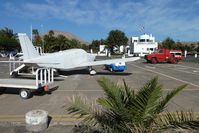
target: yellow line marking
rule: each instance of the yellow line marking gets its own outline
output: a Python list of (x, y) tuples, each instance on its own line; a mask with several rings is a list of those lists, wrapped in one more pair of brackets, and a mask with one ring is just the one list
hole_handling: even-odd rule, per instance
[[(55, 122), (60, 122), (67, 121), (65, 122), (70, 121), (81, 121), (85, 118), (52, 118), (52, 120), (50, 121)], [(4, 119), (0, 118), (1, 123), (2, 122), (7, 122), (5, 121), (12, 122), (25, 122), (25, 118), (13, 118), (15, 119), (11, 118), (7, 119), (9, 118), (2, 118)]]
[[(49, 114), (49, 116), (54, 117), (79, 117), (80, 115), (79, 114), (75, 115), (69, 114), (62, 114), (64, 115), (60, 114)], [(0, 119), (2, 117), (24, 117), (25, 119), (25, 114), (23, 115), (0, 115)]]
[[(85, 118), (79, 118), (80, 115), (76, 114), (78, 115), (66, 114), (62, 114), (64, 115), (58, 114), (49, 114), (50, 117), (52, 117), (52, 121), (55, 122), (70, 121), (80, 121), (84, 119)], [(5, 121), (10, 122), (25, 122), (25, 115), (0, 115), (0, 121), (3, 122), (7, 122)]]
[[(64, 115), (48, 115), (52, 117), (52, 122), (57, 122), (72, 121), (80, 121), (84, 119), (84, 116), (83, 118), (73, 117), (73, 115), (68, 114)], [(7, 122), (5, 121), (10, 122), (25, 122), (25, 116), (23, 115), (0, 115), (0, 121), (3, 122)], [(199, 112), (192, 112), (194, 116), (199, 117)], [(165, 115), (167, 112), (163, 112), (158, 115)], [(170, 112), (168, 113), (174, 114), (178, 114), (175, 112)], [(191, 113), (189, 112), (183, 112), (186, 113)], [(68, 117), (63, 117), (63, 116), (67, 116)], [(181, 113), (180, 111), (177, 113)], [(75, 115), (78, 116), (80, 115)]]

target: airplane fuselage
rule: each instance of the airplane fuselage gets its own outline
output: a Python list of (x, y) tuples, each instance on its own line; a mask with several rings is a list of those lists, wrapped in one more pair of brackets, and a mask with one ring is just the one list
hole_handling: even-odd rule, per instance
[[(57, 69), (71, 69), (79, 66), (83, 63), (87, 62), (91, 62), (95, 60), (95, 55), (87, 53), (87, 52), (81, 49), (69, 49), (71, 50), (59, 51), (61, 52), (52, 53), (41, 56), (34, 58), (26, 60), (24, 61), (33, 62), (39, 62), (36, 64), (40, 67), (49, 67)], [(42, 64), (39, 63), (42, 62)], [(46, 65), (45, 63), (46, 61)]]

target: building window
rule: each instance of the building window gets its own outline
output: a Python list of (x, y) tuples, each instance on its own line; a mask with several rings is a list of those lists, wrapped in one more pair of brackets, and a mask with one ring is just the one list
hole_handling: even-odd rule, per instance
[(145, 39), (140, 39), (140, 42), (145, 42)]

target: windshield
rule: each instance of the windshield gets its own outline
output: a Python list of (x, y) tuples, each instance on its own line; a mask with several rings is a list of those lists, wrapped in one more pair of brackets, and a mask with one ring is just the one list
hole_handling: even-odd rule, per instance
[(163, 50), (161, 49), (157, 51), (159, 52), (157, 53), (163, 53)]

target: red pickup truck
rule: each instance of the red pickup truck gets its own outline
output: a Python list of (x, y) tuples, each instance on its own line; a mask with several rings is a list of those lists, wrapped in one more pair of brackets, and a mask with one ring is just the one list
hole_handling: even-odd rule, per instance
[(149, 62), (153, 64), (160, 62), (165, 62), (174, 63), (174, 64), (178, 63), (178, 61), (183, 59), (182, 52), (181, 50), (174, 50), (164, 49), (160, 49), (156, 52), (152, 53), (148, 55), (145, 55), (145, 60), (146, 58), (147, 62)]

